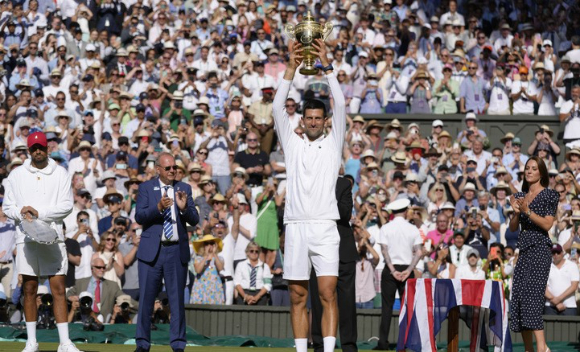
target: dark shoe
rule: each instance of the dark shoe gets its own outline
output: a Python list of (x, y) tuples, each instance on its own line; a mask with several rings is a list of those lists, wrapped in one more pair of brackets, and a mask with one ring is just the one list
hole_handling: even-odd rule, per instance
[(177, 352), (184, 352), (184, 349), (175, 349), (172, 351)]
[(137, 352), (149, 352), (149, 349), (147, 349), (140, 347), (136, 347), (138, 348), (134, 351)]

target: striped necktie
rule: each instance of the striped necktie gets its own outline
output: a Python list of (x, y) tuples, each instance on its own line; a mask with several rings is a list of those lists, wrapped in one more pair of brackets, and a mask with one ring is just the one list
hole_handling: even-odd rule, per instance
[[(164, 220), (163, 227), (166, 239), (169, 240), (172, 238), (173, 234), (173, 228), (171, 212), (171, 207), (169, 207), (164, 210), (163, 215)], [(171, 186), (165, 186), (164, 188), (165, 190), (166, 195), (167, 194), (170, 187)]]
[(253, 267), (251, 268), (250, 279), (250, 289), (255, 289), (256, 287), (257, 268), (258, 267)]

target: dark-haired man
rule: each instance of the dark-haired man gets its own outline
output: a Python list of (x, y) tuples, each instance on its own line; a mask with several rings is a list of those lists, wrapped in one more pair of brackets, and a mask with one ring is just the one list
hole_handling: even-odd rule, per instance
[(341, 152), (343, 147), (346, 121), (345, 99), (327, 56), (326, 47), (322, 40), (316, 39), (311, 50), (320, 60), (331, 90), (334, 101), (331, 132), (326, 137), (323, 133), (328, 120), (324, 103), (318, 100), (307, 100), (303, 108), (304, 114), (301, 120), (301, 126), (304, 132), (300, 137), (292, 129), (285, 108), (285, 104), (296, 70), (303, 61), (302, 45), (293, 41), (289, 43), (290, 58), (284, 76), (274, 100), (273, 111), (277, 134), (285, 154), (287, 170), (287, 200), (284, 218), (286, 227), (284, 269), (284, 278), (288, 280), (292, 305), (291, 310), (292, 324), (297, 352), (307, 352), (308, 323), (306, 305), (308, 293), (308, 281), (312, 267), (316, 270), (320, 297), (323, 308), (322, 333), (325, 352), (333, 351), (335, 346), (338, 315), (336, 296), (336, 290), (339, 261), (339, 246), (340, 236), (338, 232), (336, 222), (339, 218), (335, 189), (341, 161)]
[(65, 296), (65, 275), (68, 268), (68, 262), (63, 233), (63, 220), (72, 211), (73, 201), (70, 177), (67, 171), (47, 156), (47, 141), (44, 133), (36, 132), (29, 136), (27, 142), (31, 157), (20, 167), (12, 171), (7, 180), (5, 197), (3, 203), (3, 212), (18, 225), (23, 222), (36, 220), (50, 226), (58, 235), (57, 243), (47, 245), (25, 239), (25, 235), (17, 225), (16, 252), (16, 266), (23, 279), (22, 289), (24, 298), (24, 309), (26, 320), (27, 341), (23, 352), (38, 352), (38, 346), (36, 339), (36, 323), (38, 310), (36, 303), (39, 277), (48, 277), (53, 297), (53, 308), (60, 341), (59, 352), (79, 352), (69, 338), (67, 318), (67, 306)]

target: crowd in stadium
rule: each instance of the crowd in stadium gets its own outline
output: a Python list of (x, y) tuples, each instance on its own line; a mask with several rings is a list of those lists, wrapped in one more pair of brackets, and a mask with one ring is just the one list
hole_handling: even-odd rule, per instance
[[(354, 207), (351, 221), (360, 257), (356, 265), (356, 298), (358, 308), (380, 308), (380, 275), (385, 266), (380, 247), (380, 228), (393, 217), (385, 208), (395, 200), (408, 198), (412, 205), (406, 218), (422, 233), (424, 255), (416, 269), (415, 277), (502, 280), (508, 297), (516, 258), (518, 233), (508, 230), (512, 210), (507, 197), (521, 190), (523, 167), (530, 156), (540, 156), (549, 170), (550, 186), (560, 194), (556, 220), (551, 231), (553, 261), (546, 298), (546, 314), (577, 314), (580, 235), (580, 7), (576, 1), (332, 0), (319, 1), (147, 0), (56, 0), (0, 0), (0, 180), (28, 159), (27, 136), (36, 131), (46, 132), (50, 157), (70, 172), (75, 210), (65, 219), (69, 267), (67, 281), (71, 321), (79, 321), (83, 307), (100, 323), (130, 323), (139, 297), (136, 255), (142, 229), (133, 219), (139, 184), (154, 177), (157, 155), (169, 151), (177, 160), (177, 179), (191, 185), (201, 221), (189, 229), (192, 252), (185, 303), (267, 305), (289, 305), (287, 282), (282, 279), (284, 244), (285, 162), (274, 128), (272, 101), (288, 61), (286, 24), (298, 24), (309, 10), (319, 23), (331, 22), (335, 27), (326, 40), (334, 70), (346, 98), (348, 117), (342, 173), (353, 182)], [(0, 211), (0, 308), (13, 307), (7, 320), (21, 322), (20, 281), (14, 266), (15, 224)], [(521, 137), (509, 132), (494, 146), (478, 123), (489, 115), (546, 115), (561, 120), (563, 135), (557, 137), (548, 125), (538, 126), (532, 145), (522, 145)], [(296, 133), (302, 134), (300, 107), (306, 98), (320, 99), (332, 112), (333, 100), (322, 70), (315, 76), (296, 75), (285, 108)], [(434, 114), (431, 130), (400, 122), (396, 114)], [(445, 114), (464, 114), (464, 127), (457, 135), (446, 130)], [(156, 305), (157, 322), (167, 322), (167, 304), (162, 292)], [(387, 123), (364, 119), (358, 114), (387, 114)], [(38, 305), (46, 304), (47, 287), (40, 287)]]

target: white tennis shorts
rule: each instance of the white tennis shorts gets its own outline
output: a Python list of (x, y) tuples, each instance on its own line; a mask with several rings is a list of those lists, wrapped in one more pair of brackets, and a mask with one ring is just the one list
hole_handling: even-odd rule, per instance
[(339, 260), (339, 250), (340, 236), (338, 232), (337, 225), (333, 220), (326, 222), (303, 222), (287, 223), (285, 231), (284, 272), (283, 277), (287, 280), (309, 280), (312, 267), (314, 267), (317, 276), (338, 276)]
[(48, 245), (41, 244), (31, 241), (17, 244), (17, 250), (16, 261), (18, 273), (24, 275), (40, 277), (59, 275), (66, 275), (68, 267), (68, 259), (65, 244), (61, 242)]

